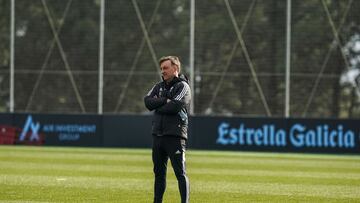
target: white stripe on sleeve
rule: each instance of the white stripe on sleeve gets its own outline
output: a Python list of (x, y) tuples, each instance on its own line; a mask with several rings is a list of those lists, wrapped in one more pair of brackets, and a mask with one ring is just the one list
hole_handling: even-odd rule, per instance
[(183, 84), (184, 84), (182, 89), (179, 95), (175, 97), (175, 100), (179, 100), (178, 101), (182, 99), (188, 91), (189, 87), (184, 81)]
[(150, 96), (153, 90), (156, 85), (154, 86), (153, 86), (151, 90), (148, 92), (147, 96)]

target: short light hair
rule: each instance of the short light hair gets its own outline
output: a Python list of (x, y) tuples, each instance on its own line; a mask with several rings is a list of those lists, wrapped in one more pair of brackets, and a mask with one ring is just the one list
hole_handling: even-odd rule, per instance
[(180, 74), (181, 68), (181, 64), (179, 58), (176, 56), (164, 56), (160, 58), (159, 61), (159, 65), (160, 65), (165, 61), (170, 60), (172, 65), (176, 65), (178, 67), (178, 71)]

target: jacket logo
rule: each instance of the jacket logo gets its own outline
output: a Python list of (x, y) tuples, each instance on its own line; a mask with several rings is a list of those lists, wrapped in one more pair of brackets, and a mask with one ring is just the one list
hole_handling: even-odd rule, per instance
[(160, 87), (159, 92), (159, 97), (163, 96), (162, 95), (163, 89), (164, 88)]

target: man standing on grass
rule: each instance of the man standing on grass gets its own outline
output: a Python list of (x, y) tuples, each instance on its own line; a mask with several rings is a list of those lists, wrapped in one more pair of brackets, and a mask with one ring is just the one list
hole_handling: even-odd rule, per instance
[(152, 126), (153, 143), (152, 154), (152, 158), (154, 166), (153, 170), (155, 175), (154, 192), (154, 202), (158, 203), (162, 202), (166, 186), (166, 175), (168, 158), (170, 158), (178, 183), (182, 203), (189, 203), (189, 180), (186, 174), (185, 153), (187, 139), (188, 119), (188, 112), (190, 107), (191, 93), (187, 78), (183, 75), (180, 75), (181, 65), (178, 57), (174, 56), (166, 56), (159, 59), (159, 64), (163, 80), (155, 85), (144, 98), (145, 105), (150, 111), (154, 110), (154, 114)]

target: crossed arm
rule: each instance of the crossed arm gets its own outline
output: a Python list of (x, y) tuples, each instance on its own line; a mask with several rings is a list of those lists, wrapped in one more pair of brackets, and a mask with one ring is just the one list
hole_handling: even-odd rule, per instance
[(185, 104), (184, 105), (184, 100), (183, 98), (187, 92), (187, 86), (183, 85), (181, 86), (174, 91), (176, 91), (172, 97), (171, 98), (165, 97), (158, 97), (158, 88), (154, 87), (153, 88), (144, 98), (145, 105), (150, 111), (154, 110), (159, 113), (164, 114), (177, 114), (182, 108)]

